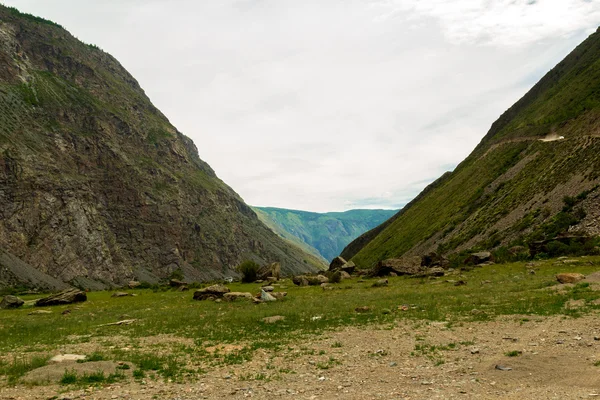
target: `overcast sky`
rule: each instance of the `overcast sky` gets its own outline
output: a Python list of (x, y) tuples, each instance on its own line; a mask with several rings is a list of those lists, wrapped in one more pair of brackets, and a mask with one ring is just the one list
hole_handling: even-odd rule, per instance
[(3, 0), (6, 5), (58, 22), (81, 40), (95, 44), (116, 57), (134, 75), (153, 102), (177, 128), (195, 141), (201, 157), (250, 204), (318, 211), (338, 211), (355, 208), (399, 208), (445, 171), (453, 169), (483, 137), (494, 120), (517, 100), (551, 68), (597, 28), (600, 18), (600, 0), (134, 0)]

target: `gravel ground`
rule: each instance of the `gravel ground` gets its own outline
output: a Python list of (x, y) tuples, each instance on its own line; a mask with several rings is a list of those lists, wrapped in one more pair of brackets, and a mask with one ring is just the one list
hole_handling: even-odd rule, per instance
[[(600, 330), (599, 316), (595, 313), (581, 318), (522, 316), (503, 317), (491, 322), (469, 322), (448, 327), (447, 323), (430, 323), (414, 321), (401, 321), (393, 326), (354, 327), (332, 332), (278, 351), (257, 350), (251, 360), (243, 364), (215, 367), (191, 382), (183, 384), (149, 380), (145, 382), (128, 381), (101, 387), (92, 387), (70, 391), (60, 385), (0, 387), (0, 399), (166, 399), (170, 400), (199, 399), (285, 398), (306, 399), (440, 399), (450, 398), (471, 399), (583, 399), (600, 397), (600, 366), (593, 365), (600, 359)], [(64, 363), (55, 368), (69, 368)], [(500, 370), (495, 367), (501, 366), (511, 370)], [(510, 351), (516, 356), (506, 356)], [(147, 342), (156, 342), (152, 337)]]

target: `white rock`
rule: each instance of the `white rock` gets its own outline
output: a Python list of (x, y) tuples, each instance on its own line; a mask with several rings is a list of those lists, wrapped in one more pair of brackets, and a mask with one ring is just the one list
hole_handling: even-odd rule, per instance
[(82, 361), (86, 359), (86, 355), (69, 354), (65, 354), (63, 355), (57, 355), (53, 357), (49, 360), (49, 363), (57, 363), (73, 361)]

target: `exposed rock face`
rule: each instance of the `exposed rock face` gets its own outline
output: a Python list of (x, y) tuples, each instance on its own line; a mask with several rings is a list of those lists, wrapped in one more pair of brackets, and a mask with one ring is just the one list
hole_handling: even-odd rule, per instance
[(59, 293), (40, 299), (36, 301), (35, 306), (41, 307), (46, 306), (62, 305), (86, 301), (87, 297), (86, 293), (80, 290), (76, 289), (69, 289)]
[(8, 295), (4, 297), (0, 303), (0, 309), (8, 309), (17, 308), (21, 307), (24, 303), (24, 301), (16, 296)]
[(81, 42), (54, 24), (32, 19), (0, 6), (0, 193), (0, 246), (40, 272), (60, 282), (72, 282), (80, 286), (98, 288), (124, 284), (131, 280), (153, 283), (180, 269), (186, 281), (216, 279), (235, 274), (233, 267), (249, 257), (261, 263), (281, 261), (281, 273), (290, 274), (317, 270), (304, 263), (304, 253), (286, 243), (263, 225), (237, 194), (217, 177), (212, 169), (200, 159), (194, 143), (172, 126), (164, 115), (152, 105), (134, 78), (109, 54)]

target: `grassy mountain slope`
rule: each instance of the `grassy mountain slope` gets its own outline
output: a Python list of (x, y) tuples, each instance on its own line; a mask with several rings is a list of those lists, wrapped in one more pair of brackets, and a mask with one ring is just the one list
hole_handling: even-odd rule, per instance
[(407, 255), (419, 255), (433, 250), (448, 254), (470, 249), (494, 249), (524, 245), (531, 241), (547, 238), (566, 232), (580, 232), (595, 235), (599, 234), (600, 214), (598, 207), (600, 176), (600, 31), (593, 34), (552, 70), (521, 99), (501, 116), (476, 148), (453, 172), (445, 174), (383, 226), (364, 235), (345, 249), (343, 255), (354, 260), (359, 266), (367, 267), (382, 259)]
[(336, 257), (347, 244), (366, 231), (380, 224), (397, 212), (393, 210), (351, 210), (343, 212), (316, 213), (312, 212), (266, 207), (253, 207), (260, 219), (275, 232), (281, 236), (296, 243), (303, 243), (306, 250), (313, 249), (313, 253), (319, 254), (329, 261)]
[(233, 267), (245, 259), (266, 262), (280, 261), (284, 272), (297, 273), (315, 269), (307, 261), (307, 255), (281, 239), (259, 221), (252, 209), (201, 160), (192, 141), (174, 128), (163, 114), (153, 106), (137, 82), (113, 57), (94, 46), (84, 44), (54, 23), (0, 5), (0, 246), (14, 256), (55, 278), (82, 286), (100, 287), (133, 279), (154, 281), (180, 269), (188, 279), (203, 280), (234, 274)]

